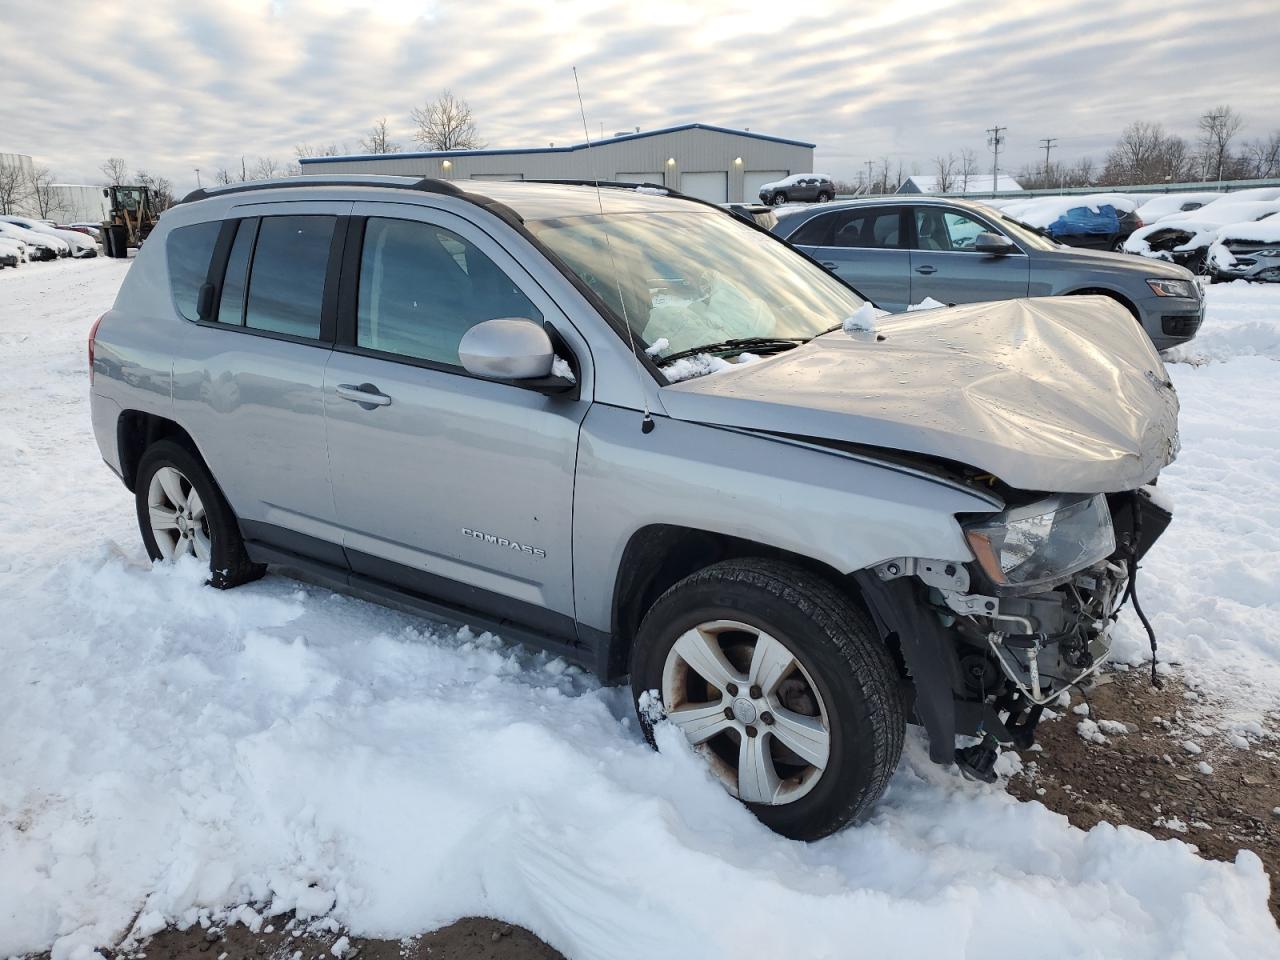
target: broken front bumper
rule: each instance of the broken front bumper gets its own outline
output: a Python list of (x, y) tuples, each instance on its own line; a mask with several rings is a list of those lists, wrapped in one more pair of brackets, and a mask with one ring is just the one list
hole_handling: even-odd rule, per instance
[(888, 641), (900, 649), (915, 694), (915, 715), (929, 733), (931, 759), (942, 764), (954, 760), (955, 734), (989, 737), (1000, 743), (1029, 746), (1042, 709), (1069, 688), (1086, 683), (1110, 655), (1112, 627), (1121, 606), (1131, 596), (1137, 563), (1171, 521), (1171, 514), (1145, 489), (1108, 496), (1116, 542), (1115, 552), (1051, 586), (1022, 593), (994, 590), (975, 566), (912, 558), (893, 559), (859, 575), (859, 586)]

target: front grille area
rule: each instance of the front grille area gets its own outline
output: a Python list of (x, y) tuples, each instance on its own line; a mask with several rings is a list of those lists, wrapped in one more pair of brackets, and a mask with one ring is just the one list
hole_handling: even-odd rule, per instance
[(1198, 315), (1177, 314), (1179, 315), (1162, 315), (1161, 320), (1163, 333), (1167, 336), (1190, 336), (1196, 333), (1202, 321), (1202, 317)]

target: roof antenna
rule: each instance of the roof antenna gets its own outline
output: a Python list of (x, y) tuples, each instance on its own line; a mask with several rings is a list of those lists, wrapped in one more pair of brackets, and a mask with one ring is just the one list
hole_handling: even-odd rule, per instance
[(636, 367), (637, 379), (643, 412), (642, 425), (642, 432), (647, 434), (654, 429), (654, 422), (650, 413), (645, 385), (643, 365), (637, 352), (632, 329), (627, 313), (627, 309), (617, 265), (605, 223), (602, 192), (592, 149), (576, 65), (572, 69), (583, 123), (588, 155), (591, 159), (592, 178), (595, 185), (602, 229), (606, 242), (629, 345)]

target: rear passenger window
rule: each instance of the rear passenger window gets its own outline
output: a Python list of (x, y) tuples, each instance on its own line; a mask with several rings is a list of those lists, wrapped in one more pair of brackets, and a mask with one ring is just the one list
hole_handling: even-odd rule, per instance
[(370, 217), (366, 225), (359, 282), (357, 342), (360, 347), (456, 366), (460, 365), (457, 346), (468, 329), (487, 319), (521, 317), (541, 322), (543, 316), (506, 275), (489, 258), (466, 239), (442, 227), (419, 222)]
[(227, 264), (222, 286), (221, 298), (216, 319), (219, 323), (241, 326), (244, 321), (244, 301), (250, 260), (259, 222), (255, 219), (247, 219), (239, 222)]
[(303, 216), (264, 217), (260, 223), (247, 293), (245, 325), (250, 328), (314, 339), (319, 339), (323, 296), (331, 244), (336, 218), (328, 216)]
[(895, 208), (874, 208), (844, 212), (837, 224), (830, 244), (837, 247), (890, 249), (902, 247), (899, 210)]
[(218, 220), (176, 228), (170, 233), (166, 241), (166, 249), (170, 281), (173, 298), (181, 315), (189, 320), (198, 320), (197, 303), (199, 289), (206, 281), (214, 247), (222, 225)]

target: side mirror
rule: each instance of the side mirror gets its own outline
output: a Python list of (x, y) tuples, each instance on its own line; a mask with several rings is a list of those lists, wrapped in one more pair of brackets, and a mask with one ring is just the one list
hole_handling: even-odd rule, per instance
[(550, 337), (542, 326), (531, 320), (520, 318), (501, 318), (484, 321), (472, 327), (463, 336), (458, 347), (460, 360), (465, 370), (474, 375), (490, 378), (523, 380), (546, 378), (551, 374), (555, 353)]
[(103, 192), (103, 196), (109, 198), (109, 189), (104, 187)]
[(1000, 234), (989, 232), (982, 232), (975, 237), (973, 247), (974, 251), (983, 254), (995, 256), (1002, 256), (1013, 252), (1015, 248), (1011, 240)]

